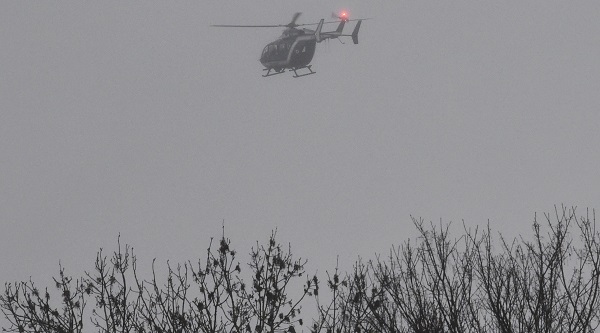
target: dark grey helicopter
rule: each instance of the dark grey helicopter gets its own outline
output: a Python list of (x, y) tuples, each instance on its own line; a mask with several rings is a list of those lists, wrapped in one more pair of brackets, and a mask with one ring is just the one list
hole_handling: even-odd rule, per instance
[[(267, 73), (262, 77), (266, 77), (284, 73), (286, 69), (294, 72), (294, 78), (317, 73), (311, 69), (310, 61), (312, 61), (316, 48), (316, 44), (328, 39), (338, 39), (343, 36), (352, 37), (353, 43), (358, 45), (358, 34), (362, 21), (368, 19), (349, 19), (347, 12), (343, 12), (339, 15), (331, 14), (340, 21), (325, 22), (322, 18), (319, 23), (301, 24), (295, 24), (301, 13), (295, 13), (291, 22), (287, 24), (271, 25), (211, 25), (215, 27), (254, 28), (271, 27), (284, 27), (286, 28), (278, 39), (270, 43), (264, 47), (260, 60)], [(343, 34), (344, 25), (349, 21), (357, 21), (352, 34)], [(340, 23), (335, 31), (325, 32), (322, 31), (323, 25), (330, 23)], [(303, 28), (299, 29), (296, 27), (318, 25), (315, 30)], [(309, 72), (302, 74), (296, 72), (301, 69), (307, 69)]]

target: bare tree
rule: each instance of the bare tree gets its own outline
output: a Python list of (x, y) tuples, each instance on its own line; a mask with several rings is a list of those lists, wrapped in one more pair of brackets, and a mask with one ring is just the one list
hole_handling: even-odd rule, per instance
[(413, 332), (417, 333), (436, 332), (484, 332), (479, 319), (479, 310), (476, 303), (477, 287), (473, 272), (473, 257), (478, 249), (465, 237), (451, 238), (449, 231), (450, 225), (436, 227), (432, 224), (426, 226), (422, 220), (412, 219), (420, 235), (415, 246), (409, 240), (399, 247), (393, 247), (386, 261), (379, 258), (373, 268), (379, 284), (385, 293), (382, 298), (385, 302), (385, 315), (388, 319), (379, 323), (387, 322), (394, 325), (380, 325), (380, 330), (387, 332)]
[(236, 253), (230, 246), (230, 240), (223, 235), (216, 255), (209, 246), (204, 264), (199, 261), (196, 269), (192, 269), (193, 280), (196, 285), (198, 296), (192, 300), (190, 306), (195, 310), (191, 312), (190, 319), (193, 330), (205, 332), (243, 332), (248, 324), (249, 320), (249, 309), (241, 295), (245, 285), (240, 277), (241, 269), (240, 263), (235, 261)]
[[(501, 238), (502, 252), (498, 253), (494, 252), (489, 229), (486, 235), (482, 236), (475, 266), (482, 290), (481, 297), (487, 311), (490, 331), (494, 328), (503, 333), (516, 332), (593, 332), (598, 326), (598, 319), (600, 284), (600, 250), (599, 235), (595, 228), (595, 218), (577, 218), (575, 208), (569, 209), (563, 207), (560, 211), (556, 208), (556, 222), (553, 222), (549, 214), (544, 215), (549, 232), (545, 236), (536, 218), (533, 224), (534, 238), (530, 241), (521, 238), (510, 243)], [(580, 238), (575, 241), (570, 234), (575, 223)]]
[(294, 259), (289, 245), (286, 252), (276, 240), (276, 231), (273, 231), (267, 245), (258, 244), (251, 250), (251, 260), (249, 265), (253, 274), (251, 289), (243, 288), (241, 292), (251, 311), (251, 323), (256, 333), (272, 333), (278, 331), (287, 331), (295, 333), (295, 324), (303, 325), (303, 320), (298, 316), (301, 312), (301, 302), (315, 289), (314, 278), (306, 280), (305, 284), (297, 299), (293, 301), (288, 294), (288, 289), (294, 281), (305, 274), (304, 267), (307, 261), (300, 259)]
[(332, 277), (328, 272), (327, 285), (332, 298), (326, 303), (322, 303), (319, 292), (315, 294), (318, 312), (318, 317), (313, 320), (312, 332), (340, 333), (359, 332), (386, 332), (391, 324), (387, 311), (385, 295), (373, 274), (371, 262), (364, 262), (360, 259), (355, 263), (352, 272), (341, 277), (337, 266)]
[[(574, 209), (566, 213), (563, 207), (562, 217), (558, 217), (567, 224), (574, 222), (579, 230), (582, 249), (567, 249), (566, 255), (559, 257), (560, 263), (560, 278), (563, 288), (567, 291), (565, 296), (567, 300), (566, 310), (566, 321), (569, 332), (594, 332), (600, 324), (600, 233), (596, 230), (595, 217), (594, 211), (590, 220), (589, 211), (585, 217), (577, 218)], [(569, 265), (565, 260), (570, 257), (574, 257), (575, 263)], [(568, 271), (571, 266), (572, 272)]]
[(31, 280), (14, 284), (6, 283), (4, 292), (0, 297), (0, 307), (5, 317), (9, 322), (10, 326), (3, 328), (3, 331), (12, 332), (36, 332), (81, 333), (83, 329), (83, 315), (86, 302), (86, 297), (89, 292), (89, 287), (80, 279), (74, 281), (72, 277), (66, 275), (64, 269), (60, 266), (58, 278), (53, 278), (56, 289), (59, 293), (60, 305), (56, 306), (52, 304), (51, 295), (48, 288), (41, 292)]
[[(490, 226), (482, 232), (463, 227), (464, 234), (455, 237), (450, 234), (450, 224), (439, 226), (412, 218), (420, 237), (392, 247), (388, 256), (378, 256), (373, 260), (358, 259), (350, 272), (341, 273), (338, 268), (326, 274), (326, 288), (321, 291), (318, 276), (305, 276), (306, 260), (293, 257), (290, 245), (281, 246), (274, 230), (266, 243), (257, 243), (251, 250), (248, 266), (243, 266), (248, 275), (247, 284), (242, 275), (242, 266), (224, 233), (216, 243), (212, 238), (203, 260), (172, 265), (167, 261), (166, 274), (160, 275), (154, 259), (150, 278), (145, 279), (138, 274), (136, 257), (130, 245), (122, 246), (119, 237), (117, 250), (107, 257), (101, 248), (96, 257), (94, 269), (78, 280), (66, 275), (62, 265), (54, 282), (58, 297), (52, 297), (48, 287), (42, 291), (31, 281), (5, 284), (5, 290), (0, 296), (0, 309), (9, 323), (2, 331), (15, 332), (83, 332), (84, 324), (89, 323), (101, 333), (155, 332), (160, 333), (295, 333), (305, 325), (301, 317), (302, 305), (307, 297), (315, 296), (317, 315), (310, 322), (308, 329), (314, 333), (438, 333), (443, 332), (466, 333), (587, 333), (594, 332), (600, 324), (600, 233), (596, 228), (594, 211), (578, 218), (575, 208), (560, 208), (553, 215), (545, 214), (543, 224), (534, 219), (532, 239), (521, 237), (508, 242), (500, 235), (499, 242), (494, 240)], [(84, 311), (89, 296), (94, 299), (90, 317)]]
[(158, 280), (154, 264), (152, 271), (152, 280), (143, 280), (135, 275), (139, 294), (137, 302), (139, 306), (139, 318), (137, 331), (152, 332), (204, 332), (208, 333), (227, 332), (242, 332), (247, 325), (249, 316), (248, 308), (240, 294), (245, 285), (239, 275), (241, 271), (240, 263), (235, 261), (236, 253), (230, 246), (230, 240), (223, 234), (219, 242), (219, 249), (214, 251), (212, 238), (208, 248), (205, 262), (199, 260), (196, 265), (189, 262), (174, 268), (168, 263), (168, 272), (166, 282), (163, 286)]
[(133, 288), (128, 283), (131, 277), (132, 268), (135, 269), (135, 258), (133, 250), (130, 246), (126, 245), (124, 249), (122, 248), (119, 235), (117, 251), (113, 252), (112, 256), (109, 258), (103, 254), (103, 249), (100, 249), (97, 254), (94, 271), (86, 273), (85, 281), (88, 293), (95, 298), (96, 306), (92, 311), (92, 323), (100, 332), (107, 333), (130, 332), (135, 325), (137, 312), (136, 303), (131, 301), (135, 297)]
[(391, 305), (397, 310), (397, 323), (395, 332), (413, 332), (417, 333), (442, 332), (444, 324), (428, 285), (428, 281), (425, 276), (424, 262), (420, 258), (419, 251), (413, 247), (408, 240), (404, 245), (392, 249), (387, 261), (379, 260), (377, 264), (377, 275), (382, 287), (389, 296)]

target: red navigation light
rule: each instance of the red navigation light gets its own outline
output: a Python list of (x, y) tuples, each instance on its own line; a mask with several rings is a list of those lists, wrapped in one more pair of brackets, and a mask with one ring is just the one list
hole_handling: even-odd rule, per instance
[(348, 13), (346, 11), (342, 11), (339, 16), (339, 20), (340, 19), (343, 21), (348, 21)]

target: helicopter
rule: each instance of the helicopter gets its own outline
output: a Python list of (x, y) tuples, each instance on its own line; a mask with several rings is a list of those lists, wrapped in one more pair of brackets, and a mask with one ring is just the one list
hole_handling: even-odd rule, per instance
[[(285, 29), (280, 37), (276, 40), (268, 44), (264, 47), (259, 61), (265, 68), (266, 74), (261, 76), (268, 77), (283, 73), (287, 70), (294, 73), (294, 78), (315, 74), (310, 65), (316, 50), (316, 44), (329, 39), (337, 39), (341, 42), (340, 37), (351, 37), (354, 44), (358, 44), (358, 33), (363, 20), (368, 20), (368, 18), (358, 19), (349, 19), (348, 13), (344, 11), (340, 15), (332, 14), (332, 17), (336, 18), (340, 21), (330, 21), (326, 22), (322, 18), (318, 23), (296, 24), (297, 20), (301, 14), (300, 11), (294, 14), (290, 23), (286, 24), (268, 25), (210, 25), (214, 27), (251, 28), (261, 28), (284, 27)], [(343, 34), (344, 25), (350, 21), (357, 21), (352, 34)], [(323, 24), (338, 23), (337, 30), (326, 32), (322, 32)], [(315, 30), (297, 27), (317, 25)], [(298, 70), (308, 69), (308, 72), (298, 74)]]

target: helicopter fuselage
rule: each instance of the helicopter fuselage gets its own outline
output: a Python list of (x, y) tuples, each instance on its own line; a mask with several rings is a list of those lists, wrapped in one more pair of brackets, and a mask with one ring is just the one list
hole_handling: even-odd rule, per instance
[(308, 31), (290, 28), (285, 30), (281, 37), (265, 46), (260, 59), (261, 64), (267, 69), (272, 69), (278, 72), (288, 69), (302, 68), (307, 66), (312, 61), (316, 48), (317, 40), (313, 32), (307, 29)]

